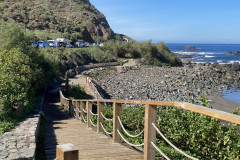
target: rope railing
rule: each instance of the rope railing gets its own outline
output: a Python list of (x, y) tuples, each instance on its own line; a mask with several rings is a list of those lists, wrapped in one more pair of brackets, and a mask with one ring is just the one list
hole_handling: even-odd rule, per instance
[(76, 110), (74, 106), (73, 108), (73, 112), (74, 110), (73, 115), (76, 119)]
[(108, 121), (112, 121), (113, 119), (106, 118), (102, 112), (100, 112), (101, 116), (105, 119), (104, 120)]
[(78, 113), (81, 113), (81, 110), (80, 112), (79, 107), (77, 107)]
[(93, 116), (97, 116), (99, 114), (94, 114), (90, 109), (89, 111)]
[(87, 113), (87, 111), (83, 108), (81, 109), (84, 111), (82, 112)]
[[(151, 101), (129, 100), (107, 100), (103, 99), (99, 100), (94, 99), (90, 100), (85, 99), (71, 100), (64, 97), (60, 90), (60, 95), (61, 105), (71, 113), (74, 110), (73, 116), (77, 117), (83, 121), (89, 126), (97, 127), (97, 132), (105, 132), (105, 134), (112, 135), (114, 142), (118, 142), (125, 141), (128, 145), (136, 147), (144, 146), (144, 159), (155, 159), (155, 151), (158, 151), (166, 160), (171, 159), (166, 155), (159, 149), (155, 143), (156, 139), (155, 130), (161, 137), (165, 141), (173, 148), (181, 154), (188, 158), (192, 160), (197, 160), (197, 159), (187, 154), (178, 148), (169, 141), (160, 131), (156, 126), (156, 121), (157, 109), (158, 106), (171, 106), (190, 111), (215, 118), (226, 121), (236, 124), (240, 124), (240, 116), (234, 115), (230, 113), (225, 112), (214, 109), (208, 108), (198, 105), (188, 103), (184, 102), (169, 102)], [(128, 132), (122, 123), (120, 118), (121, 116), (121, 110), (122, 104), (140, 104), (145, 105), (145, 122), (144, 131), (141, 131), (138, 135), (133, 135)], [(73, 109), (71, 101), (74, 102), (88, 103), (92, 104), (97, 102), (97, 106), (98, 114), (93, 114), (92, 110), (88, 110), (83, 108), (85, 106), (81, 106), (82, 108)], [(104, 107), (104, 103), (113, 103), (113, 119), (105, 117), (103, 113)], [(128, 136), (132, 138), (135, 138), (139, 136), (144, 133), (144, 144), (133, 144), (128, 141), (126, 137)], [(114, 120), (113, 125), (113, 131), (109, 132), (104, 128), (103, 121), (112, 121)], [(91, 118), (89, 118), (93, 115), (98, 117), (98, 121), (97, 125), (94, 124)], [(90, 114), (86, 120), (84, 114)], [(122, 130), (120, 131), (120, 126)]]
[(123, 125), (121, 121), (119, 116), (117, 116), (118, 119), (121, 126), (121, 127), (126, 134), (130, 137), (135, 138), (140, 136), (144, 131), (143, 129), (139, 134), (135, 135), (133, 135), (129, 133), (128, 132)]
[(85, 123), (87, 123), (87, 122), (82, 114), (82, 118)]
[(112, 132), (108, 132), (104, 127), (102, 123), (100, 121), (100, 124), (102, 128), (106, 134), (111, 135), (114, 133)]
[(94, 124), (90, 118), (89, 120), (92, 126), (96, 127), (98, 126)]
[(80, 112), (79, 107), (77, 107), (77, 113), (78, 111), (77, 117), (80, 121), (81, 117), (82, 116), (78, 116), (81, 115), (81, 110)]
[(156, 143), (151, 142), (152, 146), (163, 156), (166, 160), (171, 160), (168, 156), (163, 153), (155, 144)]
[(160, 131), (153, 122), (152, 124), (151, 122), (152, 125), (161, 137), (171, 146), (177, 151), (186, 157), (192, 160), (198, 160), (198, 159), (191, 156), (182, 151), (170, 142)]
[(133, 144), (127, 141), (123, 136), (119, 130), (117, 130), (118, 133), (123, 140), (125, 142), (129, 145), (135, 147), (140, 147), (144, 145), (144, 143), (140, 144), (135, 145), (137, 144)]

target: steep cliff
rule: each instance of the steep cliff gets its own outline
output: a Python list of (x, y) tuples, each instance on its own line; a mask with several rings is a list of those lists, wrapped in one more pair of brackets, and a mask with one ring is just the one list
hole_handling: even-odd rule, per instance
[(19, 23), (27, 29), (32, 31), (36, 34), (38, 38), (45, 39), (54, 39), (61, 36), (69, 39), (73, 41), (81, 40), (90, 42), (97, 41), (105, 41), (114, 38), (115, 34), (110, 27), (104, 15), (100, 12), (87, 0), (63, 0), (65, 1), (57, 0), (17, 0), (19, 1), (11, 0), (4, 0), (0, 2), (0, 23), (13, 22)]

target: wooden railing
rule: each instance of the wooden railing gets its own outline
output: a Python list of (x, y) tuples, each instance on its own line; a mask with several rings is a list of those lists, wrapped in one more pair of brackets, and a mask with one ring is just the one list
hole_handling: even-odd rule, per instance
[[(180, 108), (216, 118), (236, 124), (240, 124), (240, 116), (221, 111), (214, 109), (208, 108), (201, 106), (184, 102), (171, 102), (149, 101), (142, 101), (120, 100), (84, 100), (74, 99), (70, 100), (70, 99), (64, 97), (60, 90), (60, 95), (61, 105), (71, 114), (82, 122), (86, 122), (88, 127), (97, 127), (97, 132), (104, 132), (107, 134), (112, 134), (113, 140), (114, 143), (119, 142), (123, 140), (130, 145), (135, 146), (144, 146), (144, 160), (150, 160), (155, 159), (155, 151), (157, 150), (161, 155), (167, 159), (170, 159), (155, 145), (156, 139), (156, 132), (170, 145), (176, 150), (183, 155), (191, 159), (197, 159), (186, 154), (171, 143), (159, 130), (156, 126), (157, 106), (171, 106)], [(129, 143), (121, 134), (120, 129), (124, 130), (127, 135), (129, 135), (121, 123), (121, 116), (122, 104), (132, 104), (145, 105), (145, 113), (144, 136), (144, 144), (140, 144), (136, 145)], [(107, 119), (103, 114), (104, 103), (113, 103), (113, 119)], [(113, 132), (107, 132), (103, 125), (104, 119), (109, 121), (113, 121)], [(92, 111), (92, 107), (93, 103), (97, 103), (97, 112), (95, 115)], [(97, 125), (93, 124), (92, 120), (92, 116), (97, 116)], [(135, 137), (139, 136), (141, 133), (138, 135), (132, 135)], [(87, 119), (84, 118), (87, 113)]]

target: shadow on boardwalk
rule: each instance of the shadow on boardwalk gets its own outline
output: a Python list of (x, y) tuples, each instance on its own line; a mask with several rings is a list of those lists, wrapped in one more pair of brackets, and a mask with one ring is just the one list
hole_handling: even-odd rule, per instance
[(47, 123), (45, 124), (46, 134), (45, 132), (46, 137), (45, 142), (45, 151), (47, 159), (51, 160), (55, 158), (56, 154), (56, 145), (58, 145), (58, 144), (54, 130), (58, 129), (62, 129), (60, 127), (56, 127), (55, 125), (65, 123), (60, 120), (70, 119), (68, 118), (70, 118), (67, 113), (62, 110), (64, 109), (60, 107), (60, 102), (58, 88), (57, 86), (53, 87), (49, 87), (47, 90), (47, 91), (44, 102), (44, 106), (43, 110), (47, 119)]

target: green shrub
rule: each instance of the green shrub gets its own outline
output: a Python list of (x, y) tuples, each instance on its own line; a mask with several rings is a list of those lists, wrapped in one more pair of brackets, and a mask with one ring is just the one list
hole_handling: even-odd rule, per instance
[[(174, 107), (166, 106), (157, 108), (157, 126), (164, 135), (176, 146), (186, 153), (194, 157), (201, 159), (240, 159), (240, 125), (232, 124), (227, 126), (218, 119), (203, 115), (197, 113)], [(144, 107), (140, 107), (135, 108), (137, 109), (127, 108), (123, 109), (121, 115), (123, 124), (130, 134), (135, 134), (139, 133), (143, 129), (144, 123)], [(157, 134), (156, 144), (164, 153), (172, 159), (187, 159), (182, 155), (175, 150), (168, 144)], [(143, 135), (137, 138), (131, 138), (126, 135), (122, 132), (125, 138), (132, 143), (137, 144), (141, 144), (143, 141)], [(206, 97), (202, 95), (200, 99), (201, 103), (209, 108)], [(111, 128), (113, 123), (104, 123), (106, 128)], [(109, 112), (107, 113), (112, 116), (112, 109), (108, 108)], [(157, 156), (161, 157), (161, 155), (157, 152)]]

